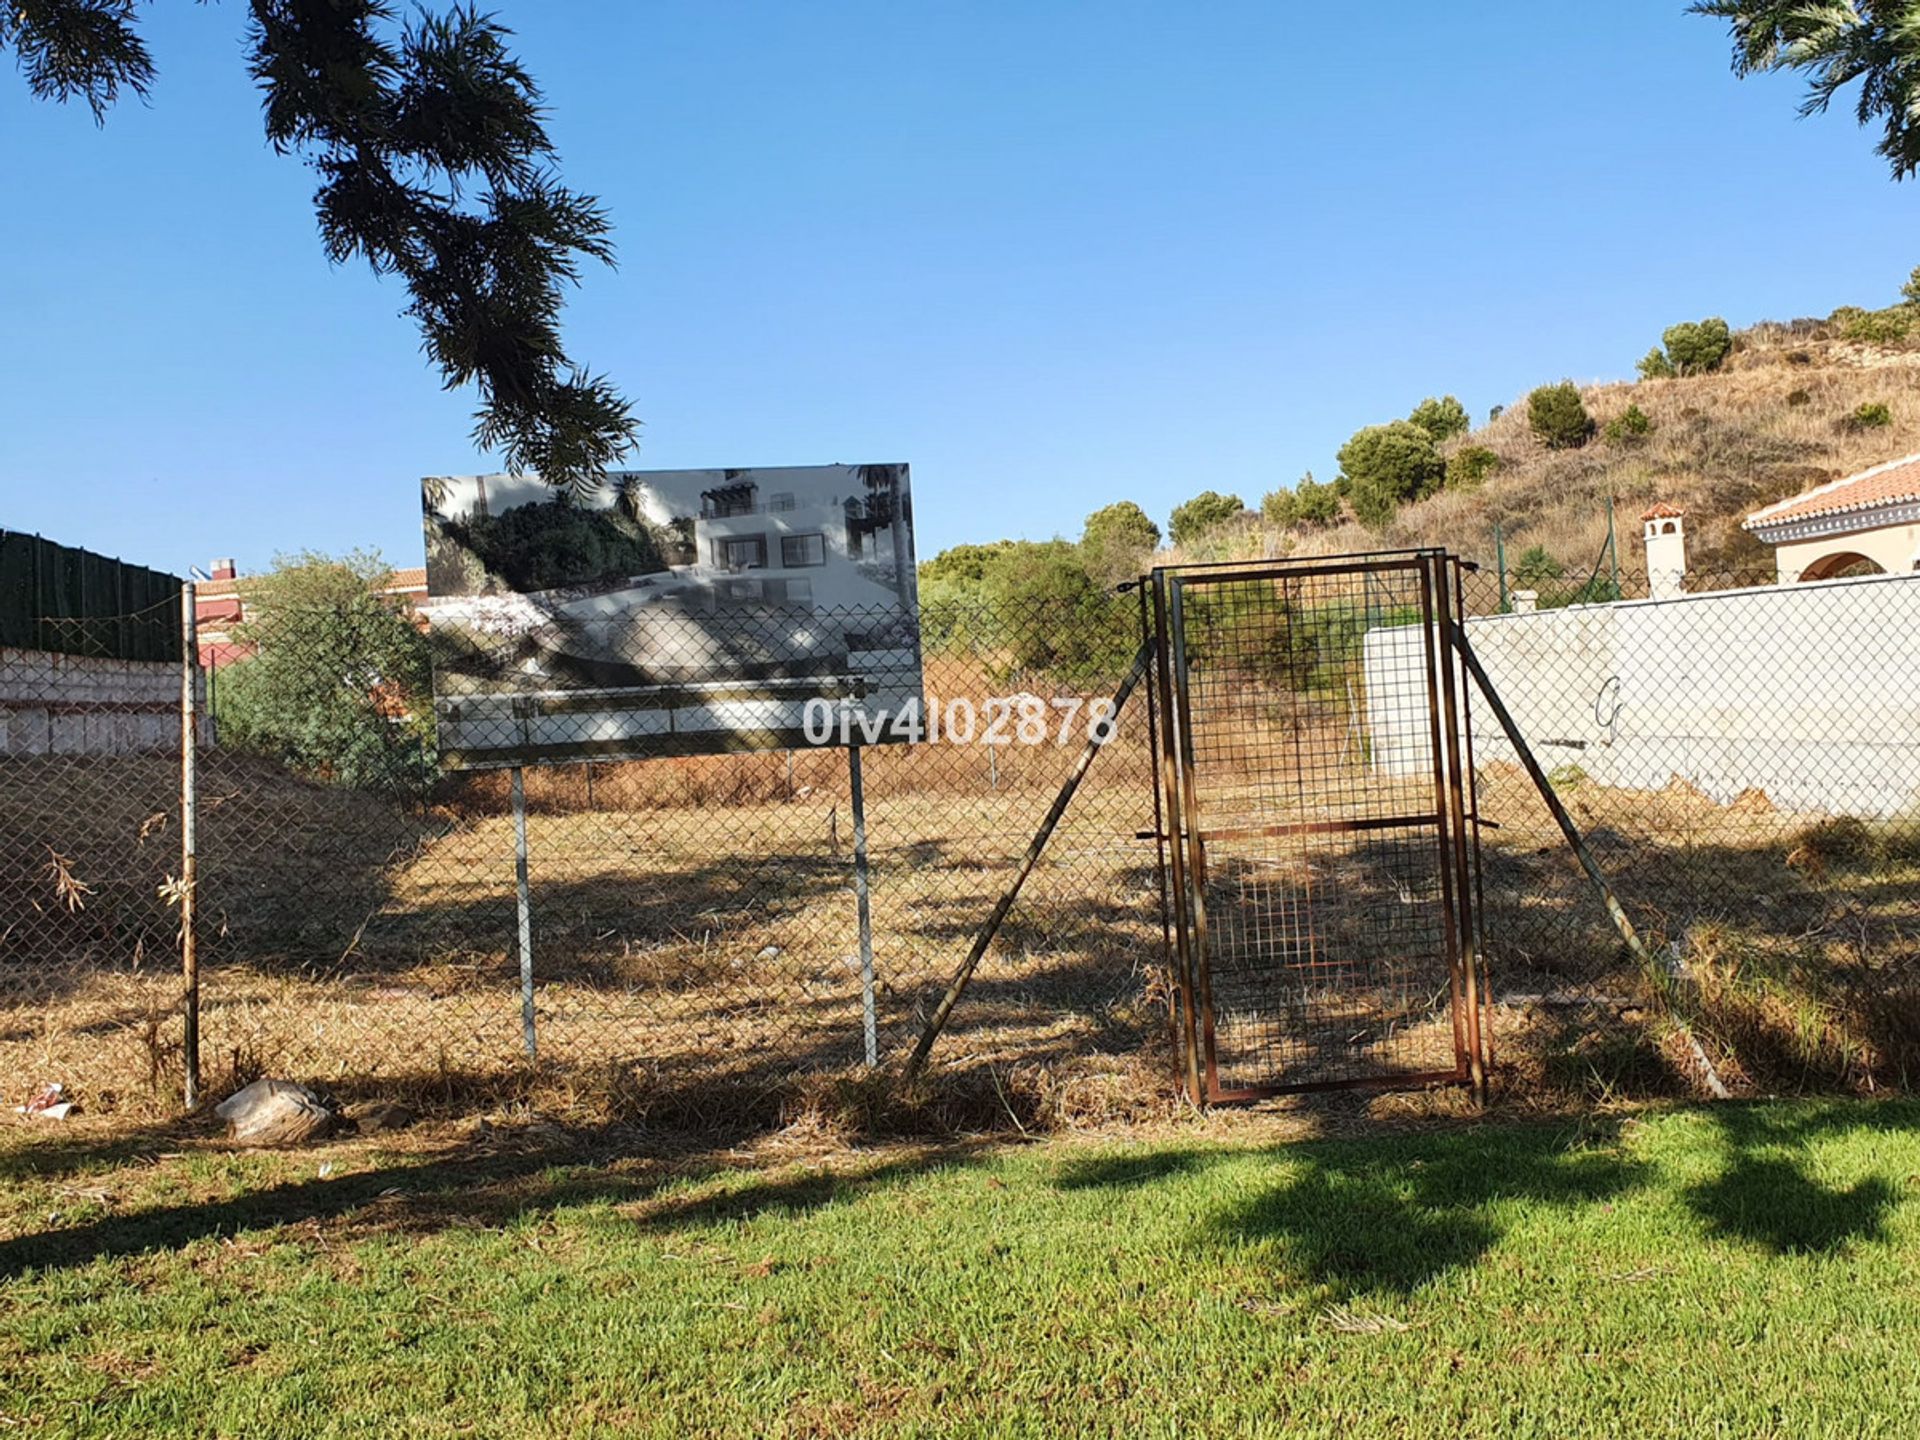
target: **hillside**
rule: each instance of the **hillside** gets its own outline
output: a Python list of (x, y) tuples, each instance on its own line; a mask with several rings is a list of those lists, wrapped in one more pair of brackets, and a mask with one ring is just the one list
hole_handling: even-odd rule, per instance
[[(1692, 570), (1750, 577), (1772, 569), (1772, 553), (1739, 528), (1745, 516), (1765, 504), (1886, 460), (1920, 451), (1920, 336), (1893, 344), (1871, 344), (1843, 337), (1850, 311), (1830, 319), (1759, 324), (1735, 335), (1733, 350), (1719, 370), (1691, 377), (1607, 383), (1579, 387), (1597, 432), (1581, 449), (1551, 451), (1530, 433), (1524, 393), (1489, 422), (1440, 446), (1443, 456), (1476, 445), (1496, 454), (1499, 466), (1479, 484), (1403, 505), (1384, 529), (1369, 528), (1346, 514), (1338, 524), (1279, 529), (1251, 512), (1187, 545), (1159, 551), (1154, 563), (1346, 553), (1414, 546), (1442, 546), (1489, 567), (1495, 562), (1495, 526), (1504, 530), (1508, 565), (1532, 546), (1542, 546), (1573, 575), (1592, 573), (1607, 539), (1607, 498), (1614, 499), (1622, 575), (1644, 571), (1637, 517), (1657, 499), (1688, 511)], [(1652, 422), (1643, 436), (1609, 440), (1605, 427), (1634, 405)], [(1866, 429), (1848, 422), (1862, 405), (1885, 405), (1888, 423)]]
[[(1643, 569), (1636, 521), (1643, 507), (1659, 499), (1687, 509), (1696, 571), (1770, 569), (1772, 553), (1738, 528), (1745, 515), (1769, 502), (1893, 457), (1920, 451), (1920, 346), (1889, 347), (1836, 338), (1831, 320), (1758, 325), (1739, 334), (1724, 368), (1701, 376), (1582, 386), (1582, 397), (1602, 432), (1578, 450), (1549, 451), (1529, 433), (1524, 395), (1489, 423), (1445, 446), (1483, 445), (1498, 454), (1502, 466), (1475, 489), (1443, 492), (1403, 508), (1386, 530), (1377, 533), (1349, 520), (1334, 527), (1258, 536), (1266, 553), (1314, 554), (1416, 545), (1444, 545), (1483, 564), (1493, 561), (1495, 525), (1505, 529), (1509, 563), (1520, 549), (1539, 544), (1573, 569), (1590, 567), (1605, 541), (1607, 497), (1618, 507), (1622, 570)], [(1603, 427), (1634, 404), (1653, 422), (1651, 432), (1637, 439), (1607, 440)], [(1847, 422), (1860, 405), (1885, 404), (1891, 423), (1861, 430)]]
[[(1444, 468), (1450, 478), (1426, 498), (1385, 507), (1392, 517), (1376, 529), (1353, 518), (1358, 490), (1321, 484), (1309, 508), (1304, 485), (1291, 497), (1293, 513), (1336, 510), (1333, 522), (1280, 525), (1261, 511), (1235, 508), (1263, 501), (1256, 491), (1228, 497), (1207, 491), (1176, 507), (1168, 530), (1181, 541), (1157, 549), (1164, 532), (1133, 502), (1120, 500), (1091, 515), (1081, 541), (1001, 542), (955, 546), (920, 566), (923, 602), (991, 601), (1020, 613), (1037, 606), (1101, 611), (1114, 582), (1151, 565), (1319, 555), (1438, 545), (1492, 569), (1499, 528), (1510, 572), (1531, 550), (1542, 549), (1566, 579), (1560, 599), (1571, 598), (1589, 578), (1604, 581), (1609, 499), (1613, 502), (1620, 576), (1630, 594), (1645, 584), (1639, 517), (1656, 500), (1678, 505), (1688, 513), (1690, 568), (1700, 583), (1750, 583), (1772, 576), (1773, 553), (1740, 528), (1748, 513), (1799, 491), (1920, 450), (1920, 271), (1908, 304), (1881, 312), (1845, 308), (1826, 318), (1760, 324), (1719, 340), (1717, 368), (1700, 374), (1578, 387), (1594, 433), (1578, 448), (1552, 450), (1531, 432), (1526, 394), (1481, 426), (1441, 441), (1436, 462), (1431, 429), (1413, 437), (1427, 467)], [(1466, 421), (1450, 395), (1392, 427), (1404, 436), (1428, 410)], [(1472, 447), (1492, 464), (1447, 466), (1444, 461)], [(1632, 409), (1642, 418), (1636, 434), (1614, 424)], [(1895, 331), (1895, 338), (1861, 339), (1862, 331)]]

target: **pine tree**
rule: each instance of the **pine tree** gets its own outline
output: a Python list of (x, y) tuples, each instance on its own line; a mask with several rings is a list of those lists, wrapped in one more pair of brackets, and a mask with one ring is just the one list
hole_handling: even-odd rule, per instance
[[(559, 184), (540, 89), (508, 50), (509, 30), (469, 7), (401, 22), (388, 0), (250, 0), (248, 66), (263, 93), (266, 135), (278, 153), (302, 156), (320, 179), (315, 203), (324, 251), (336, 264), (356, 257), (406, 285), (427, 352), (449, 387), (473, 384), (480, 394), (474, 440), (483, 449), (499, 449), (510, 469), (534, 472), (562, 490), (584, 494), (631, 447), (636, 424), (628, 402), (606, 378), (591, 374), (567, 355), (558, 330), (565, 289), (578, 280), (583, 259), (612, 263), (608, 220), (596, 199)], [(125, 91), (146, 98), (156, 74), (132, 0), (14, 0), (0, 8), (0, 51), (11, 49), (32, 94), (43, 99), (85, 102), (100, 123)]]

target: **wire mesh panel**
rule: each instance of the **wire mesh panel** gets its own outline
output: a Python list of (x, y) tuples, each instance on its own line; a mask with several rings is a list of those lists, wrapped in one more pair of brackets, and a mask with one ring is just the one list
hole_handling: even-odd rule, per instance
[[(1067, 626), (1039, 607), (933, 603), (901, 645), (874, 649), (897, 615), (851, 609), (694, 613), (659, 607), (639, 619), (499, 634), (476, 625), (440, 664), (440, 704), (425, 692), (418, 631), (404, 615), (253, 596), (239, 651), (214, 677), (216, 740), (202, 756), (203, 1049), (212, 1093), (259, 1072), (321, 1077), (339, 1093), (403, 1091), (538, 1059), (565, 1067), (620, 1065), (643, 1071), (664, 1101), (727, 1082), (767, 1092), (791, 1076), (888, 1064), (913, 1043), (1000, 895), (1138, 646), (1137, 600), (1099, 595)], [(1043, 1064), (1135, 1046), (1153, 1029), (1159, 904), (1153, 858), (1146, 713), (1124, 712), (1005, 925), (942, 1046), (951, 1064)], [(860, 723), (806, 727), (864, 686), (909, 684), (880, 665), (920, 642), (910, 681), (917, 712), (869, 740)], [(551, 678), (582, 657), (619, 656), (651, 686), (560, 691)], [(720, 727), (741, 749), (693, 754), (634, 741)], [(544, 753), (522, 770), (527, 886), (520, 892), (511, 764), (530, 744)], [(720, 651), (749, 675), (730, 690), (687, 678)], [(869, 943), (863, 948), (856, 821), (863, 821)], [(857, 810), (852, 785), (854, 744), (865, 783)]]
[[(181, 740), (180, 598), (177, 584), (168, 598), (120, 616), (37, 620), (33, 637), (42, 649), (0, 645), (0, 1087), (6, 1111), (45, 1099), (57, 1085), (64, 1100), (104, 1114), (178, 1104), (183, 1036), (179, 951)], [(175, 659), (140, 658), (172, 643)], [(115, 640), (128, 634), (142, 641), (116, 652)]]
[[(1467, 1078), (1478, 1025), (1469, 1000), (1472, 873), (1464, 820), (1470, 809), (1461, 757), (1441, 736), (1457, 733), (1458, 697), (1441, 657), (1450, 581), (1442, 556), (1424, 555), (1336, 565), (1286, 565), (1171, 574), (1159, 588), (1171, 621), (1170, 677), (1184, 826), (1185, 923), (1200, 1008), (1205, 1085), (1215, 1099), (1284, 1090)], [(1423, 764), (1406, 768), (1375, 756), (1373, 727), (1383, 715), (1427, 738)], [(1384, 632), (1419, 637), (1369, 665), (1369, 651)]]

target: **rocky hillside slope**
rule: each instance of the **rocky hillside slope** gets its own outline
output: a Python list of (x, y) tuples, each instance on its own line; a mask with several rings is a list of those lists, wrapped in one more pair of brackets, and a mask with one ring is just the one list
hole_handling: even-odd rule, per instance
[[(1760, 325), (1737, 335), (1733, 352), (1719, 371), (1694, 377), (1596, 385), (1581, 391), (1599, 430), (1582, 449), (1550, 451), (1529, 433), (1524, 396), (1484, 426), (1444, 447), (1485, 446), (1501, 457), (1498, 469), (1472, 490), (1446, 491), (1404, 507), (1383, 532), (1348, 520), (1330, 527), (1281, 532), (1250, 524), (1235, 544), (1255, 554), (1316, 554), (1440, 544), (1486, 565), (1494, 561), (1494, 527), (1505, 530), (1508, 563), (1531, 546), (1542, 545), (1572, 573), (1590, 571), (1605, 543), (1607, 499), (1616, 505), (1622, 572), (1644, 569), (1637, 520), (1648, 504), (1663, 499), (1688, 511), (1694, 570), (1753, 573), (1771, 569), (1771, 553), (1739, 528), (1749, 512), (1799, 490), (1920, 449), (1920, 344), (1874, 345), (1841, 338), (1835, 320)], [(1652, 423), (1643, 436), (1608, 439), (1606, 425), (1633, 405)], [(1863, 407), (1886, 406), (1885, 423), (1863, 425), (1855, 418)]]

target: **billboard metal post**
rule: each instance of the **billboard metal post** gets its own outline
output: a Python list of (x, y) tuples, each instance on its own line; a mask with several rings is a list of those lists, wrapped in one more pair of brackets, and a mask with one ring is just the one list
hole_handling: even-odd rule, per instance
[(199, 995), (197, 935), (197, 761), (198, 739), (198, 652), (195, 584), (190, 580), (182, 585), (180, 596), (181, 611), (180, 776), (181, 871), (179, 891), (183, 1029), (184, 1105), (190, 1113), (198, 1108), (200, 1096)]
[(530, 1059), (537, 1058), (537, 1043), (535, 1023), (528, 846), (523, 775), (522, 767), (514, 765), (511, 769), (511, 799), (514, 829), (517, 896), (517, 931), (521, 984), (522, 1027), (525, 1052)]
[(854, 852), (855, 890), (857, 906), (865, 1063), (870, 1068), (878, 1065), (877, 1022), (875, 1000), (875, 978), (872, 945), (869, 866), (866, 833), (861, 746), (856, 742), (849, 745), (848, 752)]

